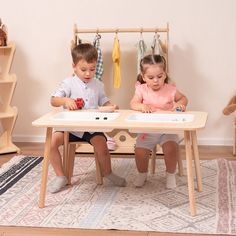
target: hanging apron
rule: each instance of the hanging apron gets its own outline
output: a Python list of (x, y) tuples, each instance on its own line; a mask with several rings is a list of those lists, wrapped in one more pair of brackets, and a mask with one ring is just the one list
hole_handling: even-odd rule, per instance
[(121, 82), (120, 64), (120, 47), (118, 37), (116, 36), (114, 40), (112, 56), (113, 64), (113, 84), (114, 88), (120, 88)]
[(147, 48), (147, 47), (145, 43), (143, 38), (142, 38), (138, 41), (137, 48), (137, 71), (139, 75), (140, 71), (140, 62), (141, 60), (144, 56), (146, 52)]
[(152, 53), (158, 55), (164, 56), (163, 50), (160, 43), (160, 38), (159, 40), (160, 35), (156, 34), (154, 36), (152, 46), (151, 44)]

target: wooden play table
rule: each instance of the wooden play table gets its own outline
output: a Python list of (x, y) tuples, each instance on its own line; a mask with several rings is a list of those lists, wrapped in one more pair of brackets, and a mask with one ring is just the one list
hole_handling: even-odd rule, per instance
[[(204, 128), (207, 120), (207, 112), (191, 111), (185, 112), (180, 114), (193, 115), (193, 120), (189, 122), (150, 122), (137, 120), (133, 121), (127, 119), (130, 115), (139, 113), (137, 111), (129, 110), (120, 110), (114, 111), (119, 113), (119, 116), (115, 120), (99, 121), (100, 120), (90, 121), (86, 120), (82, 121), (70, 120), (56, 119), (52, 118), (58, 113), (63, 111), (59, 110), (54, 110), (32, 122), (32, 125), (38, 127), (46, 128), (46, 135), (44, 155), (40, 193), (39, 200), (39, 207), (41, 208), (45, 207), (46, 188), (50, 155), (50, 148), (53, 129), (68, 131), (88, 131), (92, 132), (97, 131), (106, 132), (110, 132), (114, 130), (127, 130), (131, 133), (138, 133), (142, 132), (149, 133), (159, 132), (168, 133), (178, 133), (182, 132), (184, 135), (186, 154), (186, 163), (190, 210), (190, 214), (195, 217), (196, 213), (196, 209), (194, 188), (193, 165), (192, 159), (194, 160), (197, 183), (197, 190), (202, 192), (202, 182), (197, 141), (197, 130)], [(173, 112), (161, 112), (164, 114), (173, 114)], [(79, 111), (67, 111), (70, 112), (81, 112)]]

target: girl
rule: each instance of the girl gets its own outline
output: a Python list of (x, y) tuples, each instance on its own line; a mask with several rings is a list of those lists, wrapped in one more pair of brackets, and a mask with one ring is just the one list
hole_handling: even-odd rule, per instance
[[(146, 113), (150, 113), (160, 111), (175, 111), (177, 108), (185, 111), (187, 103), (188, 102), (186, 96), (181, 93), (174, 85), (168, 83), (169, 79), (165, 71), (166, 66), (164, 57), (158, 55), (147, 55), (140, 61), (140, 69), (141, 73), (138, 78), (143, 82), (136, 86), (135, 93), (130, 103), (132, 109)], [(144, 134), (139, 134), (136, 141), (135, 154), (136, 165), (139, 173), (134, 183), (135, 187), (141, 187), (144, 185), (147, 178), (149, 156), (151, 151), (158, 142), (162, 146), (166, 168), (166, 188), (172, 188), (176, 187), (175, 173), (179, 152), (178, 139), (178, 135), (174, 134), (165, 134), (161, 133), (151, 134), (146, 133)]]

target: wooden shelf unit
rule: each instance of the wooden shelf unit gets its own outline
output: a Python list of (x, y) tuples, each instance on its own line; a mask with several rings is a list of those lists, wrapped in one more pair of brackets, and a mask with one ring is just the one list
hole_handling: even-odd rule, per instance
[(0, 154), (15, 152), (19, 153), (21, 151), (17, 146), (13, 144), (12, 139), (12, 132), (14, 128), (17, 117), (18, 111), (16, 107), (11, 107), (11, 102), (16, 85), (17, 78), (15, 74), (10, 74), (10, 71), (15, 51), (15, 46), (12, 42), (8, 46), (0, 47)]

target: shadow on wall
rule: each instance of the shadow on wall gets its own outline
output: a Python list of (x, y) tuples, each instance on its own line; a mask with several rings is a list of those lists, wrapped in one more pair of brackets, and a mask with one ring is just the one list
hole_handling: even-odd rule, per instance
[(16, 49), (15, 56), (13, 62), (13, 67), (10, 72), (16, 74), (17, 78), (17, 84), (15, 90), (15, 92), (13, 96), (12, 105), (18, 107), (18, 118), (17, 118), (15, 130), (18, 132), (16, 133), (25, 135), (26, 134), (32, 132), (32, 127), (31, 123), (37, 116), (36, 112), (37, 108), (37, 101), (39, 101), (42, 95), (43, 89), (43, 85), (39, 83), (39, 79), (31, 77), (28, 73), (30, 71), (27, 60), (27, 57), (18, 45), (16, 45)]
[(120, 88), (114, 88), (113, 83), (113, 70), (112, 53), (111, 51), (103, 53), (104, 71), (103, 77), (103, 81), (105, 85), (105, 90), (107, 95), (113, 103), (117, 104), (118, 105), (120, 109), (129, 109), (131, 105), (129, 105), (134, 93), (137, 74), (137, 68), (136, 51), (127, 51), (127, 50), (121, 52), (121, 84)]
[(211, 100), (215, 98), (209, 97), (209, 93), (207, 91), (212, 88), (213, 84), (207, 79), (205, 75), (201, 74), (196, 66), (197, 65), (196, 60), (196, 55), (192, 46), (188, 44), (184, 50), (175, 44), (169, 53), (170, 59), (170, 76), (173, 77), (173, 80), (176, 84), (178, 89), (184, 93), (188, 98), (189, 102), (188, 107), (189, 110), (196, 110), (207, 111), (208, 105), (209, 103), (212, 104)]
[[(223, 103), (222, 98), (219, 93), (219, 89), (216, 85), (216, 81), (211, 79), (206, 76), (208, 75), (201, 74), (201, 68), (197, 68), (196, 65), (200, 65), (205, 62), (200, 62), (200, 63), (196, 61), (196, 54), (192, 46), (188, 44), (185, 49), (182, 49), (175, 44), (169, 54), (170, 56), (170, 69), (171, 75), (177, 86), (188, 98), (189, 102), (188, 106), (188, 110), (203, 111), (208, 112), (207, 130), (213, 130), (217, 133), (219, 129), (223, 128), (225, 133), (229, 132), (229, 128), (227, 131), (225, 128), (225, 118), (222, 113)], [(205, 68), (207, 65), (204, 65)]]

